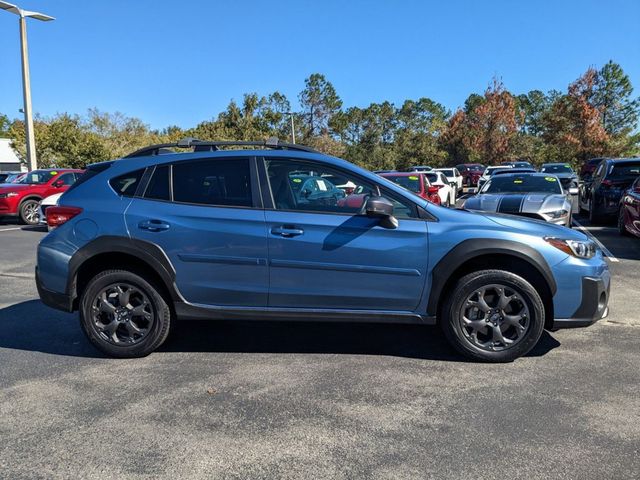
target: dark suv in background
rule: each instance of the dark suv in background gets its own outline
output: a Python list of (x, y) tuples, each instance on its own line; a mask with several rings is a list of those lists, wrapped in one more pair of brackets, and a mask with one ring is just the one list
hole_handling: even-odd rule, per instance
[(619, 212), (620, 201), (623, 194), (633, 183), (640, 174), (640, 158), (633, 158), (629, 159), (604, 159), (600, 161), (592, 177), (584, 179), (579, 191), (579, 209), (588, 213), (590, 222), (594, 223), (616, 219)]

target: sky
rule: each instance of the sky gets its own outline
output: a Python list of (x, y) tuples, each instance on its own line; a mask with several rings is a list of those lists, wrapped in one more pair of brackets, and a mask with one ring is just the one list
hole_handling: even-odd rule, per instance
[[(175, 125), (187, 128), (217, 116), (233, 98), (240, 102), (244, 93), (253, 92), (265, 95), (277, 90), (285, 94), (297, 110), (297, 95), (304, 87), (304, 79), (314, 72), (322, 73), (332, 82), (347, 108), (388, 100), (399, 105), (405, 100), (427, 96), (455, 111), (472, 92), (482, 93), (495, 75), (501, 78), (507, 89), (517, 94), (532, 90), (564, 89), (590, 66), (600, 67), (610, 59), (621, 64), (640, 94), (640, 0), (473, 1), (453, 0), (424, 1), (298, 0), (247, 1), (173, 0), (8, 0), (28, 10), (37, 10), (57, 18), (54, 22), (29, 21), (28, 32), (34, 112), (47, 116), (63, 112), (84, 114), (91, 107), (138, 117), (155, 129)], [(17, 118), (22, 99), (17, 17), (0, 10), (0, 112)]]

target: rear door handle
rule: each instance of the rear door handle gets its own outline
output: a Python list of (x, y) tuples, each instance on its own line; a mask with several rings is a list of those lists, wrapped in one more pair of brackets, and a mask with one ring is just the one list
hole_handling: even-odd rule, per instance
[(138, 224), (138, 227), (143, 230), (147, 230), (153, 232), (165, 231), (171, 228), (169, 224), (159, 220), (149, 220), (147, 221), (143, 221)]
[(293, 226), (285, 225), (281, 225), (283, 226), (272, 227), (270, 232), (274, 235), (283, 236), (281, 237), (289, 238), (297, 236), (304, 234), (304, 230)]

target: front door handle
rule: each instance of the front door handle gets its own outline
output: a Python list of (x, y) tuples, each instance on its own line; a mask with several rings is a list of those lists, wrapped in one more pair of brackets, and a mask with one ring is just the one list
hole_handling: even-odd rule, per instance
[(146, 221), (143, 221), (138, 224), (139, 229), (147, 230), (153, 232), (165, 231), (171, 228), (169, 224), (159, 220), (150, 220)]
[(272, 227), (270, 232), (274, 235), (281, 236), (286, 238), (290, 238), (304, 234), (304, 230), (293, 226), (287, 225), (281, 225), (283, 226)]

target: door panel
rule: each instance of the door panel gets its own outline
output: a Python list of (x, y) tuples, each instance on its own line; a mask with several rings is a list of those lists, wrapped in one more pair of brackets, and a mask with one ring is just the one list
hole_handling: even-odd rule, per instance
[(210, 305), (267, 306), (268, 289), (267, 242), (263, 210), (188, 205), (134, 198), (125, 214), (127, 226), (131, 236), (157, 244), (163, 249), (176, 271), (176, 285), (186, 300), (192, 303)]
[[(352, 309), (413, 311), (418, 305), (426, 281), (427, 259), (427, 233), (426, 222), (400, 219), (398, 229), (386, 229), (379, 226), (377, 220), (361, 216), (337, 215), (279, 211), (265, 211), (269, 234), (270, 284), (269, 306), (276, 307), (331, 308)], [(294, 236), (283, 236), (274, 232), (283, 227), (303, 232)]]

